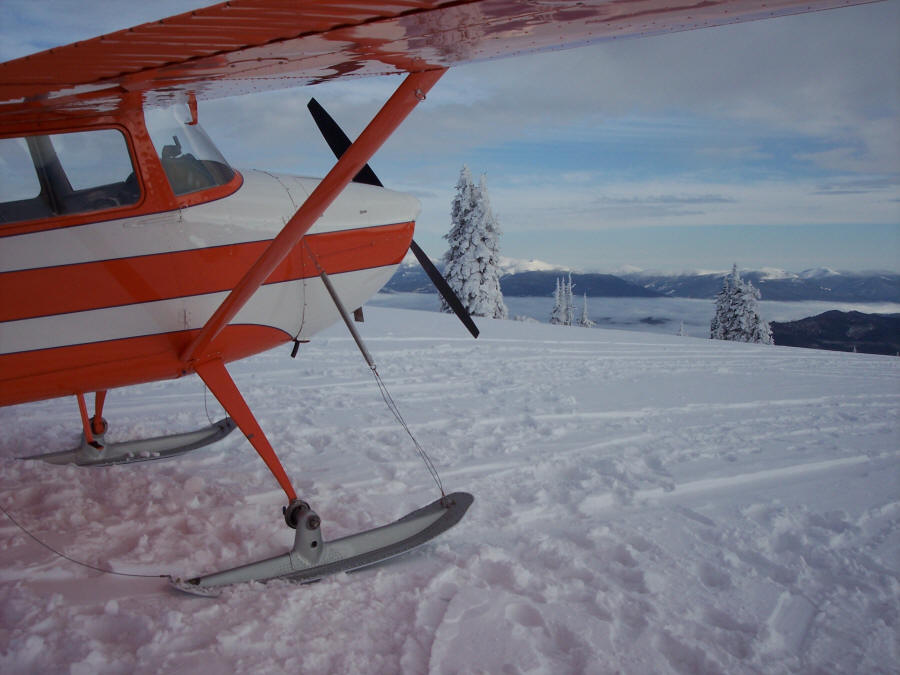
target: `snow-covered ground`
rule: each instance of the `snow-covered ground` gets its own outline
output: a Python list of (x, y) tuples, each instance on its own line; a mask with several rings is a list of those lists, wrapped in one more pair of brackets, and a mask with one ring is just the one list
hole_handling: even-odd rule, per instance
[[(716, 342), (668, 335), (480, 320), (483, 336), (472, 341), (451, 315), (370, 307), (362, 329), (384, 379), (420, 441), (431, 452), (448, 490), (470, 490), (477, 500), (461, 524), (431, 544), (381, 567), (304, 586), (278, 582), (229, 588), (217, 600), (185, 596), (160, 579), (113, 576), (83, 568), (49, 553), (4, 518), (0, 526), (0, 673), (149, 673), (738, 673), (835, 672), (896, 673), (900, 657), (900, 362), (898, 358)], [(281, 517), (282, 494), (239, 431), (217, 445), (174, 460), (97, 470), (19, 462), (15, 456), (64, 448), (76, 442), (79, 425), (74, 399), (0, 409), (0, 504), (25, 526), (71, 557), (126, 573), (191, 575), (284, 552), (293, 540)], [(328, 539), (386, 522), (436, 498), (436, 490), (410, 443), (384, 406), (373, 379), (341, 326), (335, 326), (290, 360), (287, 347), (230, 367), (302, 494), (321, 514)], [(112, 439), (150, 436), (207, 424), (203, 386), (195, 377), (112, 392), (108, 405)], [(209, 397), (209, 415), (222, 413)]]

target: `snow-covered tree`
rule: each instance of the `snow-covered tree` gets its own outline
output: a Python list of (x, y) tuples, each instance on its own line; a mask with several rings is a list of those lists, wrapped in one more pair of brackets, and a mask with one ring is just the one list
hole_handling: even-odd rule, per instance
[(570, 326), (576, 323), (576, 315), (573, 296), (573, 284), (571, 278), (571, 274), (569, 274), (568, 280), (557, 278), (556, 290), (554, 294), (554, 306), (551, 314), (550, 323), (553, 324)]
[(550, 323), (556, 325), (565, 325), (565, 310), (563, 291), (562, 285), (560, 280), (557, 276), (556, 283), (556, 287), (554, 295), (554, 305), (551, 314)]
[(710, 331), (710, 339), (716, 339), (767, 344), (774, 344), (770, 327), (760, 316), (758, 302), (761, 297), (759, 290), (754, 287), (751, 282), (741, 280), (735, 263), (731, 275), (726, 275), (722, 288), (716, 297), (716, 312), (711, 322)]
[[(483, 174), (478, 187), (474, 183), (468, 167), (464, 166), (461, 171), (451, 209), (451, 230), (444, 238), (448, 241), (449, 247), (443, 258), (446, 279), (471, 315), (495, 318), (507, 318), (508, 312), (503, 300), (500, 288), (499, 247), (500, 228), (491, 208), (486, 186), (486, 180)], [(442, 298), (442, 311), (448, 312), (452, 311)]]
[(567, 320), (566, 325), (574, 325), (576, 322), (576, 313), (573, 294), (573, 285), (570, 272), (568, 276), (568, 280), (566, 284), (566, 308)]
[(592, 327), (597, 324), (589, 318), (587, 306), (587, 297), (585, 291), (584, 296), (584, 301), (582, 315), (580, 320), (579, 325), (583, 327)]

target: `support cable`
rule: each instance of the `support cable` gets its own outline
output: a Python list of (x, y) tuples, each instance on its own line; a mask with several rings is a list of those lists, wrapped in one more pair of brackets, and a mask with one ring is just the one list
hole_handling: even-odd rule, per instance
[(20, 523), (0, 504), (0, 511), (17, 527), (25, 534), (37, 543), (59, 557), (77, 565), (99, 572), (118, 576), (142, 578), (166, 578), (170, 575), (160, 574), (145, 574), (120, 572), (109, 569), (103, 568), (75, 559), (65, 554), (54, 548), (39, 538)]
[(363, 357), (371, 369), (383, 399), (388, 408), (413, 442), (417, 454), (423, 462), (439, 490), (442, 497), (446, 496), (442, 482), (436, 467), (427, 453), (415, 437), (408, 425), (380, 375), (372, 357), (365, 345), (350, 316), (326, 273), (306, 243), (302, 240), (304, 245), (309, 253), (319, 271), (319, 275)]
[(414, 444), (417, 453), (422, 460), (437, 486), (440, 492), (442, 497), (447, 497), (439, 474), (436, 467), (430, 457), (415, 437), (403, 417), (396, 403), (392, 397), (376, 368), (373, 366), (372, 371), (382, 396), (387, 406), (391, 411), (398, 422), (408, 435)]

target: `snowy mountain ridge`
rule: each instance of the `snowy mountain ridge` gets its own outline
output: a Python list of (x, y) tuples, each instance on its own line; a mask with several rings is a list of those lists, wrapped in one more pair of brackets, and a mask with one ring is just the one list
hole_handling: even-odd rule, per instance
[[(532, 258), (530, 259), (521, 259), (504, 256), (500, 256), (500, 269), (502, 274), (513, 274), (534, 271), (574, 271), (574, 269)], [(418, 267), (419, 263), (411, 252), (404, 257), (400, 267)], [(442, 258), (432, 258), (429, 256), (433, 263), (439, 267), (443, 267)]]
[(500, 256), (500, 266), (501, 272), (505, 275), (536, 271), (556, 271), (561, 272), (576, 271), (573, 269), (558, 265), (535, 259), (524, 260)]
[[(581, 278), (580, 289), (595, 297), (647, 297), (653, 295), (675, 297), (712, 299), (721, 288), (726, 271), (708, 271), (672, 274), (648, 271), (622, 272), (616, 275), (580, 272), (540, 260), (503, 259), (501, 285), (504, 294), (516, 296), (551, 296), (556, 277), (568, 273)], [(776, 268), (764, 268), (760, 270), (740, 270), (740, 275), (761, 290), (763, 300), (803, 301), (814, 300), (837, 302), (900, 302), (900, 274), (877, 272), (839, 272), (826, 268), (818, 268), (796, 273)], [(411, 263), (404, 262), (385, 287), (385, 292), (417, 292), (434, 293), (434, 288), (414, 259)]]
[[(895, 273), (882, 271), (838, 271), (831, 268), (823, 267), (805, 269), (799, 272), (793, 272), (780, 268), (766, 267), (756, 269), (750, 268), (738, 268), (741, 276), (752, 275), (760, 278), (776, 280), (783, 279), (816, 279), (837, 276), (858, 277), (890, 275)], [(670, 277), (675, 278), (717, 275), (722, 276), (729, 274), (731, 270), (719, 269), (694, 269), (677, 272), (668, 272), (650, 269), (643, 269), (631, 266), (626, 266), (618, 270), (620, 274), (633, 276), (658, 277)]]
[[(824, 267), (795, 273), (775, 268), (764, 268), (760, 270), (739, 270), (742, 278), (751, 282), (761, 291), (763, 300), (780, 300), (789, 301), (812, 300), (850, 302), (900, 302), (900, 274), (875, 272), (837, 272)], [(669, 297), (712, 298), (721, 288), (725, 272), (710, 272), (699, 274), (672, 274), (643, 272), (623, 275), (626, 280)]]

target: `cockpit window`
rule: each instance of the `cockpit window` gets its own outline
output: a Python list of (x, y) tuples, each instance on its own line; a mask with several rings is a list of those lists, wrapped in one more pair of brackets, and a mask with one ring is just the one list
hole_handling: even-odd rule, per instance
[(5, 203), (33, 199), (40, 194), (41, 188), (28, 148), (24, 138), (5, 138), (0, 140), (0, 202)]
[(124, 135), (118, 129), (99, 129), (79, 132), (0, 139), (0, 222), (6, 223), (103, 210), (138, 203), (140, 191)]
[(149, 108), (145, 110), (145, 118), (148, 130), (174, 194), (182, 195), (226, 184), (236, 175), (219, 151), (198, 124), (189, 124), (191, 116), (187, 105), (176, 105), (166, 108)]

